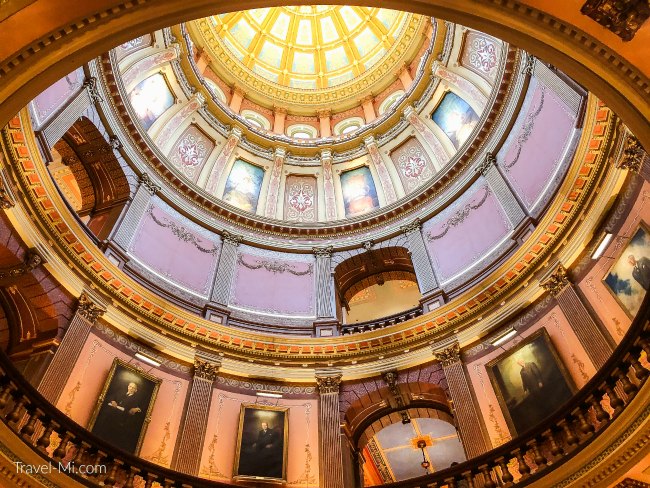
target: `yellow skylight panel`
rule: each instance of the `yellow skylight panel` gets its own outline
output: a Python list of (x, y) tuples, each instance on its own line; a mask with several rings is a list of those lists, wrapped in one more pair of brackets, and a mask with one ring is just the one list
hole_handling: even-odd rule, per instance
[(270, 31), (272, 35), (281, 40), (286, 40), (290, 23), (290, 16), (284, 13), (285, 12), (280, 12), (275, 20), (273, 26)]
[(296, 44), (301, 45), (313, 45), (312, 25), (311, 20), (303, 19), (299, 21), (298, 29), (296, 37)]
[(339, 39), (339, 34), (331, 17), (325, 17), (320, 19), (321, 31), (321, 35), (324, 43), (331, 43)]

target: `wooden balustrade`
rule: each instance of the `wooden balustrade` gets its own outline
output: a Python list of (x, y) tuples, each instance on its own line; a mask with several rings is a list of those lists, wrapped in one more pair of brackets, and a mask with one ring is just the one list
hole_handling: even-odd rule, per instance
[[(640, 312), (619, 346), (603, 367), (563, 408), (536, 427), (500, 447), (451, 468), (421, 477), (386, 485), (386, 488), (500, 487), (523, 486), (542, 477), (605, 431), (610, 423), (620, 415), (648, 378), (649, 373), (639, 362), (641, 351), (650, 352), (650, 323), (648, 319), (650, 303), (647, 297)], [(68, 473), (84, 486), (95, 486), (187, 488), (207, 488), (232, 487), (233, 485), (198, 478), (171, 470), (117, 450), (78, 425), (49, 403), (26, 381), (4, 354), (0, 354), (0, 416), (7, 426), (20, 438), (47, 461), (102, 466), (103, 470), (88, 474)], [(54, 438), (61, 442), (52, 450)]]
[(380, 329), (406, 321), (422, 315), (422, 311), (421, 307), (417, 307), (393, 315), (374, 320), (363, 322), (347, 324), (342, 325), (341, 329), (341, 333), (345, 335), (348, 334), (358, 333)]

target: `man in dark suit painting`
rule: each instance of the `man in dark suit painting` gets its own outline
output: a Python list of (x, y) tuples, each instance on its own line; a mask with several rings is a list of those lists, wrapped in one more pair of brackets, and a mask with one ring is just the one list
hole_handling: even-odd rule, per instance
[(517, 360), (517, 362), (521, 368), (520, 372), (522, 383), (522, 387), (525, 393), (528, 395), (536, 396), (540, 394), (544, 386), (542, 374), (539, 368), (535, 362), (527, 362), (521, 358)]
[(143, 417), (143, 400), (138, 393), (138, 385), (134, 382), (129, 382), (126, 390), (112, 395), (107, 398), (107, 402), (102, 408), (99, 413), (92, 432), (106, 441), (127, 452), (134, 453), (136, 449)]
[(632, 276), (642, 287), (646, 291), (650, 289), (650, 259), (643, 257), (637, 260), (634, 255), (628, 255), (628, 263), (633, 267)]
[(252, 475), (255, 476), (278, 478), (282, 478), (282, 443), (278, 433), (273, 429), (269, 428), (268, 423), (263, 421), (258, 436), (257, 441), (252, 445), (257, 455), (256, 461), (252, 467)]

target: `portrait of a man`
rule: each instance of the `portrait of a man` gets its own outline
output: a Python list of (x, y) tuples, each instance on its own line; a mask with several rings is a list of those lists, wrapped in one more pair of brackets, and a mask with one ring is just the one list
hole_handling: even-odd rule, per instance
[(635, 317), (647, 292), (650, 288), (650, 235), (645, 225), (641, 225), (634, 233), (622, 252), (614, 262), (609, 272), (604, 279), (604, 284), (631, 318)]
[(147, 419), (154, 402), (157, 391), (160, 384), (160, 379), (142, 373), (131, 366), (119, 360), (115, 359), (90, 422), (89, 429), (92, 433), (114, 446), (132, 454), (137, 454), (147, 425)]
[(486, 368), (507, 422), (513, 433), (520, 434), (534, 426), (553, 413), (574, 394), (575, 387), (557, 354), (545, 329), (541, 329), (504, 354), (487, 364)]
[(234, 477), (241, 479), (249, 478), (273, 481), (286, 481), (287, 446), (288, 428), (288, 409), (280, 407), (275, 407), (260, 405), (244, 404), (241, 408), (237, 451), (234, 469)]

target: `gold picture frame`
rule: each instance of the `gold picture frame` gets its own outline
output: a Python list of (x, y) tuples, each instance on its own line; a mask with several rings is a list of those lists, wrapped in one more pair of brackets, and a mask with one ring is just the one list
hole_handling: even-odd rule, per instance
[(539, 424), (542, 420), (555, 412), (578, 391), (569, 373), (560, 358), (545, 327), (534, 333), (506, 352), (486, 364), (486, 370), (504, 416), (512, 435), (519, 435)]
[(233, 468), (233, 479), (275, 483), (287, 483), (288, 440), (289, 408), (285, 407), (246, 403), (241, 405), (235, 457)]
[[(634, 255), (637, 260), (645, 260), (650, 258), (650, 229), (646, 223), (641, 221), (634, 231), (631, 236), (602, 279), (602, 283), (626, 314), (632, 319), (636, 316), (645, 296), (646, 291), (640, 283), (633, 276), (633, 268), (628, 261), (628, 255)], [(646, 271), (649, 266), (643, 266)]]
[[(151, 414), (162, 380), (140, 370), (120, 359), (115, 358), (94, 409), (88, 425), (88, 430), (95, 435), (118, 448), (135, 455), (139, 454), (145, 434), (151, 419)], [(136, 385), (135, 392), (129, 396), (132, 383)]]

